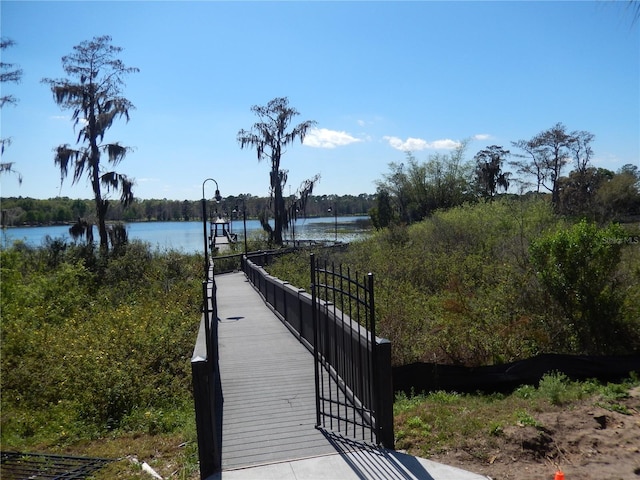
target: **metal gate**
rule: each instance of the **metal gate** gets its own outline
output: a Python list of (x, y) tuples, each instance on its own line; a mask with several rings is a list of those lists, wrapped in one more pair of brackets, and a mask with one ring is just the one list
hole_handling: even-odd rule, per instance
[(6, 480), (43, 479), (61, 480), (66, 479), (84, 479), (89, 477), (108, 463), (115, 460), (102, 458), (93, 458), (63, 455), (32, 453), (8, 452), (1, 452), (0, 477)]
[(383, 443), (381, 432), (382, 426), (377, 414), (379, 410), (379, 390), (377, 385), (375, 312), (374, 305), (373, 274), (369, 273), (358, 282), (358, 274), (326, 263), (322, 264), (311, 254), (311, 288), (313, 308), (315, 373), (316, 407), (316, 426), (359, 440), (377, 445)]

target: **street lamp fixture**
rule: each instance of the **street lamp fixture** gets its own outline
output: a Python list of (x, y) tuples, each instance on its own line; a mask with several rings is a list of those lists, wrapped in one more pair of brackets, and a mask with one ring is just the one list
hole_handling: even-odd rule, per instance
[(295, 234), (295, 225), (297, 218), (298, 213), (300, 212), (300, 208), (298, 203), (298, 199), (292, 203), (292, 204), (290, 208), (289, 216), (291, 220), (292, 234), (293, 245), (294, 249), (296, 247)]
[(220, 202), (222, 198), (220, 193), (218, 184), (216, 180), (212, 178), (207, 178), (202, 185), (202, 218), (203, 224), (204, 246), (204, 268), (205, 280), (209, 281), (209, 269), (208, 246), (208, 239), (206, 222), (207, 218), (206, 209), (205, 186), (208, 181), (212, 181), (215, 183), (216, 187), (214, 199), (218, 202)]
[(334, 203), (334, 205), (329, 207), (327, 211), (329, 212), (329, 213), (333, 211), (334, 212), (334, 216), (335, 222), (334, 220), (335, 230), (335, 243), (337, 243), (338, 239), (338, 235), (337, 216), (337, 207)]
[[(244, 244), (244, 251), (245, 257), (247, 254), (247, 240), (246, 219), (246, 208), (245, 199), (243, 195), (242, 199), (243, 209), (243, 222)], [(234, 210), (236, 214), (239, 212), (239, 208), (237, 205)]]

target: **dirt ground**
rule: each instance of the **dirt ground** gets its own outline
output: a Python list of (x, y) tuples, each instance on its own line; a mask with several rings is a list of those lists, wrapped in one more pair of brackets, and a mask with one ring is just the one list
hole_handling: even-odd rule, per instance
[(565, 480), (640, 480), (640, 386), (631, 391), (630, 398), (618, 402), (628, 410), (625, 414), (595, 406), (593, 402), (577, 405), (569, 409), (558, 408), (535, 416), (540, 426), (517, 426), (507, 428), (487, 445), (469, 443), (473, 447), (430, 457), (432, 460), (459, 467), (488, 477), (493, 480), (554, 480), (556, 472), (562, 470)]

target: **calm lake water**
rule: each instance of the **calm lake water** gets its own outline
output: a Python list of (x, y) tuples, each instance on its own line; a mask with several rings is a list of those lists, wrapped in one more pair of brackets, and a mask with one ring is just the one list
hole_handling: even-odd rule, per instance
[[(126, 224), (129, 238), (145, 241), (161, 250), (172, 249), (179, 250), (187, 253), (203, 251), (203, 222), (135, 222)], [(20, 240), (32, 246), (41, 246), (46, 237), (61, 238), (70, 241), (69, 226), (22, 227), (2, 229), (1, 238), (2, 247), (12, 244), (15, 240)], [(298, 219), (295, 224), (295, 240), (336, 240), (336, 217), (324, 217), (322, 218)], [(344, 242), (349, 242), (367, 235), (370, 231), (369, 217), (364, 216), (354, 217), (339, 217), (337, 219), (337, 240)], [(247, 220), (246, 225), (248, 239), (254, 233), (262, 230), (258, 220)], [(238, 234), (238, 241), (242, 241), (244, 232), (242, 220), (231, 222), (231, 232)], [(292, 229), (285, 233), (285, 239), (292, 240)], [(98, 240), (97, 228), (94, 228), (94, 239)]]

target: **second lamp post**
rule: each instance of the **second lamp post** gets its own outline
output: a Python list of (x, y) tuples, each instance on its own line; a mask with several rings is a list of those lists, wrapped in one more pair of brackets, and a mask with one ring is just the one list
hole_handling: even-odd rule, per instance
[(203, 224), (204, 246), (204, 268), (205, 280), (209, 280), (209, 269), (208, 246), (208, 242), (207, 227), (206, 223), (207, 219), (206, 209), (205, 184), (209, 181), (213, 181), (216, 186), (215, 196), (214, 197), (217, 202), (221, 201), (222, 198), (220, 194), (219, 187), (217, 181), (212, 178), (207, 178), (202, 185), (202, 218)]

